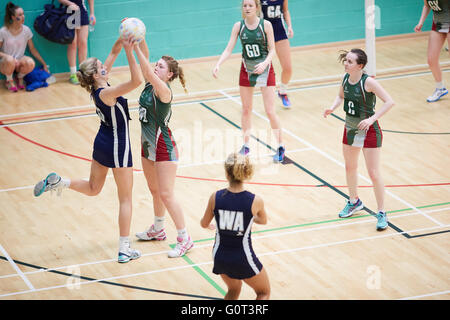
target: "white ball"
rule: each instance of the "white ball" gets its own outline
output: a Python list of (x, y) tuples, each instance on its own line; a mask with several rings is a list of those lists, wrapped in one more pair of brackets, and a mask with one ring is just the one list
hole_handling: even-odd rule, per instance
[(138, 42), (142, 41), (145, 37), (146, 29), (145, 25), (140, 19), (136, 18), (128, 18), (125, 20), (120, 24), (119, 31), (120, 36), (125, 39), (130, 35)]

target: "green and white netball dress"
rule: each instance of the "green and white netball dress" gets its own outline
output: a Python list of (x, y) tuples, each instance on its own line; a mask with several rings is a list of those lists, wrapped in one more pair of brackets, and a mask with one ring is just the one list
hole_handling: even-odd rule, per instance
[(147, 83), (139, 99), (139, 117), (141, 124), (141, 155), (146, 158), (153, 161), (178, 161), (178, 152), (176, 144), (173, 138), (172, 133), (168, 126), (172, 114), (171, 101), (168, 103), (161, 102), (158, 97), (156, 97), (153, 86), (149, 83)]
[(239, 36), (242, 46), (242, 63), (241, 67), (239, 85), (247, 87), (258, 87), (275, 86), (275, 74), (271, 63), (262, 74), (253, 73), (256, 65), (264, 61), (268, 54), (268, 43), (264, 28), (264, 19), (260, 19), (258, 26), (255, 29), (251, 30), (246, 26), (244, 20), (241, 21)]
[(376, 95), (365, 90), (365, 81), (369, 76), (363, 72), (361, 79), (355, 84), (350, 84), (349, 79), (349, 74), (345, 74), (342, 84), (344, 92), (344, 110), (346, 114), (343, 142), (345, 144), (357, 147), (366, 148), (374, 148), (381, 147), (382, 143), (382, 131), (377, 120), (370, 127), (368, 131), (360, 130), (358, 129), (358, 125), (361, 121), (370, 117), (375, 113)]

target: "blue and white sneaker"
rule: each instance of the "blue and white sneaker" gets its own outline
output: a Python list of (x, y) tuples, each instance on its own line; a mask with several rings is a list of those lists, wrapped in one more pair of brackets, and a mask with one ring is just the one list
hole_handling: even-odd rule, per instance
[(128, 248), (128, 250), (123, 250), (118, 253), (118, 262), (121, 263), (126, 263), (132, 260), (138, 259), (141, 255), (140, 251), (134, 249)]
[(339, 217), (342, 218), (346, 218), (351, 216), (356, 212), (364, 208), (364, 206), (361, 200), (358, 198), (357, 202), (354, 204), (353, 204), (349, 201), (347, 201), (347, 203), (343, 210), (339, 213)]
[(284, 160), (285, 154), (285, 148), (282, 146), (280, 146), (277, 151), (275, 155), (273, 157), (274, 162), (282, 162)]
[(46, 178), (40, 181), (35, 185), (34, 190), (34, 196), (37, 197), (41, 195), (43, 193), (48, 191), (57, 190), (59, 196), (63, 187), (62, 185), (61, 178), (58, 174), (54, 173), (50, 173)]
[(244, 145), (243, 145), (239, 152), (239, 154), (246, 156), (250, 153), (250, 148)]
[(435, 102), (439, 100), (439, 99), (447, 94), (448, 94), (448, 90), (445, 88), (441, 88), (443, 89), (435, 89), (434, 93), (430, 96), (427, 98), (427, 102)]
[(282, 101), (284, 108), (289, 109), (291, 108), (291, 103), (287, 95), (288, 94), (280, 94), (279, 90), (278, 92), (278, 96)]
[(376, 216), (377, 220), (377, 226), (376, 226), (378, 231), (385, 230), (388, 226), (388, 221), (387, 216), (385, 212), (379, 211)]

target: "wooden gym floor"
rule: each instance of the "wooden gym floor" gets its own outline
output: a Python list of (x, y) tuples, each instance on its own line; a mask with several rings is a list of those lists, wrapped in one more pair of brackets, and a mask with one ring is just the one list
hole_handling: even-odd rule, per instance
[[(270, 131), (259, 92), (255, 91), (253, 125), (252, 151), (257, 170), (248, 189), (263, 197), (269, 217), (267, 226), (255, 225), (253, 229), (253, 246), (270, 277), (273, 299), (450, 299), (450, 263), (449, 250), (450, 232), (450, 172), (447, 167), (450, 156), (450, 95), (431, 105), (424, 100), (434, 89), (434, 82), (426, 63), (427, 33), (377, 39), (377, 78), (397, 103), (380, 121), (384, 134), (382, 157), (382, 170), (386, 186), (386, 203), (390, 224), (387, 230), (378, 233), (375, 228), (376, 220), (371, 214), (377, 209), (362, 155), (360, 161), (359, 195), (367, 207), (351, 218), (339, 219), (337, 215), (344, 205), (347, 192), (341, 147), (344, 113), (341, 109), (325, 120), (322, 115), (323, 109), (334, 101), (344, 68), (337, 62), (338, 50), (365, 46), (358, 41), (292, 49), (294, 72), (289, 94), (293, 107), (285, 111), (277, 97), (276, 110), (281, 120), (288, 161), (277, 166), (269, 161), (276, 145)], [(153, 221), (152, 201), (141, 170), (140, 157), (140, 130), (136, 103), (143, 86), (127, 95), (131, 110), (130, 133), (134, 158), (133, 217), (131, 231), (132, 246), (142, 252), (142, 258), (126, 264), (117, 264), (118, 226), (118, 204), (115, 185), (111, 172), (100, 195), (90, 198), (66, 189), (60, 197), (47, 193), (36, 199), (32, 194), (33, 185), (52, 171), (73, 178), (88, 178), (93, 141), (100, 122), (85, 90), (62, 80), (33, 92), (10, 93), (0, 88), (0, 156), (2, 160), (0, 175), (0, 299), (223, 299), (226, 288), (220, 277), (213, 274), (211, 254), (215, 232), (200, 228), (199, 223), (211, 192), (226, 186), (222, 164), (228, 153), (239, 150), (241, 143), (240, 123), (241, 109), (237, 85), (240, 57), (236, 55), (222, 65), (218, 81), (210, 73), (218, 57), (183, 61), (189, 94), (184, 94), (178, 81), (172, 85), (175, 94), (171, 125), (181, 153), (175, 192), (183, 207), (188, 230), (195, 241), (195, 247), (184, 258), (168, 259), (167, 252), (176, 240), (176, 231), (168, 214), (166, 226), (168, 238), (165, 242), (138, 242), (133, 234), (147, 228)], [(444, 81), (450, 86), (450, 57), (443, 49), (441, 57)], [(126, 68), (116, 68), (110, 77), (112, 85), (130, 77)], [(240, 299), (254, 299), (254, 292), (244, 284)], [(276, 57), (273, 64), (279, 80), (280, 67)]]

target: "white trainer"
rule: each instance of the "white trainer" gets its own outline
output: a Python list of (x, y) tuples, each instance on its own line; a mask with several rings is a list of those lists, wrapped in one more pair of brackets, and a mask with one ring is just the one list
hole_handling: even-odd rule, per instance
[(60, 195), (63, 187), (61, 178), (58, 174), (54, 173), (50, 173), (46, 178), (40, 181), (35, 185), (34, 190), (34, 196), (37, 197), (41, 195), (43, 193), (48, 191), (57, 190), (59, 196)]
[(439, 99), (447, 94), (448, 94), (448, 90), (445, 88), (441, 88), (443, 89), (435, 89), (434, 93), (430, 96), (427, 98), (427, 102), (435, 102), (439, 100)]
[(192, 241), (190, 236), (189, 235), (187, 240), (183, 240), (182, 238), (178, 237), (177, 238), (177, 243), (174, 249), (168, 252), (168, 257), (171, 258), (175, 258), (184, 256), (194, 245), (194, 242)]
[(162, 230), (158, 231), (156, 231), (154, 225), (152, 225), (147, 231), (136, 233), (136, 236), (138, 239), (147, 241), (152, 240), (162, 241), (166, 239), (166, 235), (164, 227)]
[(118, 256), (118, 262), (121, 263), (125, 263), (131, 261), (129, 260), (134, 260), (139, 258), (141, 255), (140, 251), (128, 247), (128, 249), (119, 251)]

